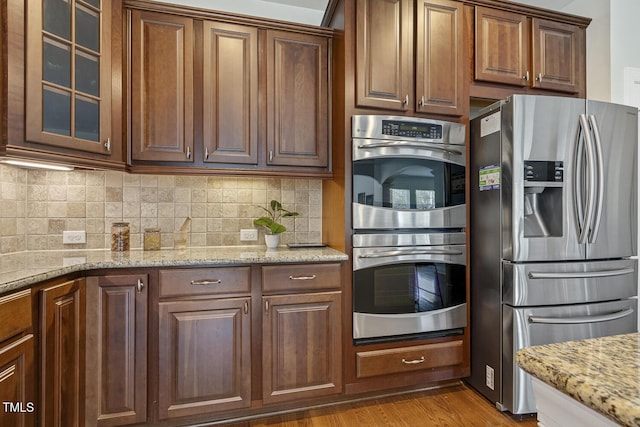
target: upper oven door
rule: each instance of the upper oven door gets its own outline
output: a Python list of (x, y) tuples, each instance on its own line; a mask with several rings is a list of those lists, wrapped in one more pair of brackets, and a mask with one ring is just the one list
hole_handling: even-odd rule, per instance
[(464, 146), (422, 141), (404, 141), (365, 139), (353, 138), (353, 229), (401, 229), (424, 228), (464, 228), (466, 224), (465, 197), (465, 170), (466, 158)]

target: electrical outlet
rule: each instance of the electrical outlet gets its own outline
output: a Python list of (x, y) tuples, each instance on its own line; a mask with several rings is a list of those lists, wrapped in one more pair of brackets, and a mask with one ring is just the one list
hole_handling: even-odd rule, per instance
[(240, 232), (240, 241), (257, 241), (258, 239), (258, 230), (256, 229), (241, 229)]
[(486, 386), (492, 390), (496, 389), (495, 388), (495, 383), (494, 385), (495, 378), (494, 369), (486, 364)]
[(86, 244), (86, 231), (82, 230), (83, 231), (63, 231), (63, 244)]

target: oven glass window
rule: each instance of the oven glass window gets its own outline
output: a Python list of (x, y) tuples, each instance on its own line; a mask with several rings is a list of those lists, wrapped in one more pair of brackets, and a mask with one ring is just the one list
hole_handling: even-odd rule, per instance
[(415, 264), (401, 264), (375, 267), (356, 271), (354, 281), (354, 311), (362, 313), (385, 314), (395, 314), (427, 312), (457, 305), (465, 302), (465, 267), (461, 265), (441, 263), (417, 263)]
[(354, 163), (354, 199), (357, 203), (379, 207), (399, 209), (426, 210), (460, 205), (465, 203), (465, 167), (454, 164), (435, 160), (406, 158), (387, 158), (382, 158), (359, 160)]

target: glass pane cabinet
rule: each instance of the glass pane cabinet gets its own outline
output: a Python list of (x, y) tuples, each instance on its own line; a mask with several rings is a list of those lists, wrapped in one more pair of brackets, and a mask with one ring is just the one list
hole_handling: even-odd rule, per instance
[(97, 153), (111, 154), (111, 39), (109, 30), (111, 26), (111, 0), (27, 0), (27, 14), (26, 121), (26, 141)]

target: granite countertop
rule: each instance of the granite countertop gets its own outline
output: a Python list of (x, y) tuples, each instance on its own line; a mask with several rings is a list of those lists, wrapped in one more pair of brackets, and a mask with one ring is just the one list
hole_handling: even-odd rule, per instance
[(535, 346), (522, 349), (516, 353), (516, 361), (522, 369), (537, 378), (594, 410), (606, 416), (619, 424), (627, 426), (640, 426), (640, 334), (632, 333), (607, 337)]
[(36, 283), (74, 272), (111, 268), (150, 267), (166, 267), (279, 263), (336, 262), (347, 260), (348, 256), (344, 253), (328, 247), (291, 249), (284, 247), (269, 250), (264, 246), (226, 246), (222, 247), (195, 247), (182, 250), (164, 249), (157, 251), (132, 250), (124, 252), (113, 252), (109, 250), (30, 251), (0, 255), (0, 294), (30, 286)]

